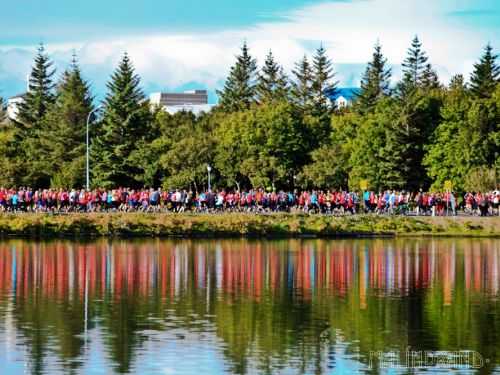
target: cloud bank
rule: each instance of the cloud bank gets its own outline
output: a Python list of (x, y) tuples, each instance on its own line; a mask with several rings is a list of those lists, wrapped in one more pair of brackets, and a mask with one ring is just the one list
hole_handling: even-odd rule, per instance
[[(463, 11), (445, 4), (449, 1), (440, 2), (421, 0), (357, 0), (350, 2), (327, 2), (296, 9), (285, 14), (276, 21), (263, 22), (250, 26), (210, 32), (158, 33), (149, 33), (133, 36), (120, 37), (115, 35), (105, 36), (100, 40), (53, 44), (47, 43), (47, 47), (60, 73), (69, 63), (73, 49), (77, 53), (85, 75), (92, 83), (94, 89), (100, 97), (105, 91), (105, 84), (124, 52), (128, 52), (142, 80), (143, 86), (147, 93), (158, 90), (175, 90), (198, 87), (208, 88), (212, 93), (221, 87), (235, 56), (238, 52), (243, 40), (247, 41), (253, 54), (261, 63), (270, 48), (288, 72), (304, 54), (311, 54), (322, 42), (335, 64), (337, 78), (342, 86), (356, 86), (377, 40), (381, 42), (385, 54), (393, 68), (393, 80), (399, 79), (400, 71), (399, 66), (414, 35), (418, 34), (431, 61), (445, 83), (455, 73), (469, 74), (482, 49), (487, 42), (498, 45), (498, 26), (480, 27), (468, 22), (470, 14), (477, 19), (477, 13)], [(11, 47), (0, 48), (0, 95), (7, 96), (24, 90), (26, 76), (29, 71), (36, 47)]]

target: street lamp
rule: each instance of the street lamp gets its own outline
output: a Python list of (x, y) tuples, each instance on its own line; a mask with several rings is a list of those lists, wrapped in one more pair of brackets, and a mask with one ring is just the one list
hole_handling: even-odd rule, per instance
[(90, 181), (89, 174), (89, 126), (91, 115), (96, 112), (102, 107), (100, 105), (90, 111), (87, 117), (86, 126), (86, 189), (88, 192), (89, 188)]
[(211, 192), (211, 175), (210, 175), (212, 168), (210, 165), (207, 165), (208, 179), (208, 192)]

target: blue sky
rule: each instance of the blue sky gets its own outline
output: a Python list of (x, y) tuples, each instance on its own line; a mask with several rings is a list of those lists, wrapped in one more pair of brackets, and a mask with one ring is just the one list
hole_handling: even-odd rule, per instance
[(83, 71), (99, 97), (105, 92), (105, 83), (124, 52), (128, 51), (140, 75), (146, 93), (158, 90), (180, 90), (198, 87), (210, 89), (212, 102), (215, 90), (220, 87), (242, 41), (247, 40), (254, 55), (261, 61), (270, 48), (273, 52), (289, 72), (296, 61), (305, 54), (309, 54), (323, 42), (333, 60), (341, 86), (356, 86), (375, 42), (379, 39), (394, 71), (394, 80), (398, 79), (402, 59), (413, 35), (419, 35), (430, 58), (445, 83), (455, 73), (468, 74), (486, 42), (491, 42), (497, 52), (500, 48), (500, 2), (496, 0), (350, 0), (325, 1), (303, 0), (258, 0), (246, 1), (224, 0), (209, 1), (191, 0), (99, 0), (25, 0), (10, 2), (0, 17), (0, 95), (8, 97), (24, 90), (26, 76), (29, 71), (37, 44), (41, 41), (45, 43), (60, 73), (67, 65), (73, 50), (79, 55)]

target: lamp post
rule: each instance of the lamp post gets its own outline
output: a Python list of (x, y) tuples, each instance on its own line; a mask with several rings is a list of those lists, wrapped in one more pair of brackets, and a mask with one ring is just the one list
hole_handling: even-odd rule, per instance
[(210, 175), (212, 168), (210, 165), (207, 165), (208, 179), (208, 192), (211, 192), (211, 175)]
[(97, 107), (90, 111), (87, 117), (86, 126), (86, 189), (88, 192), (90, 183), (89, 172), (89, 126), (91, 115), (96, 112), (101, 108), (101, 106), (97, 106)]

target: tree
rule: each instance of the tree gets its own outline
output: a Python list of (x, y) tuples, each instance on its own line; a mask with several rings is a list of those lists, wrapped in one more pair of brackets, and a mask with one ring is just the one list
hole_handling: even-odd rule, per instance
[(229, 75), (225, 83), (222, 91), (217, 91), (219, 98), (219, 105), (222, 110), (226, 112), (230, 112), (247, 109), (256, 101), (256, 83), (257, 63), (255, 59), (251, 56), (246, 41), (241, 48), (241, 54), (237, 58), (235, 65), (231, 67)]
[(0, 97), (0, 124), (7, 120), (6, 106), (2, 97)]
[(293, 107), (288, 103), (282, 102), (275, 105), (260, 106), (254, 110), (253, 126), (243, 128), (243, 136), (246, 144), (247, 156), (241, 166), (242, 173), (249, 179), (253, 187), (285, 187), (289, 185), (293, 177), (294, 170), (298, 168), (303, 161), (304, 147), (301, 141), (302, 124)]
[(335, 75), (333, 72), (333, 63), (328, 57), (325, 48), (321, 45), (316, 51), (315, 55), (313, 56), (312, 77), (312, 83), (311, 88), (313, 92), (313, 97), (316, 115), (317, 114), (321, 116), (330, 114), (333, 107), (332, 103), (329, 98), (336, 93), (338, 82), (333, 81)]
[(151, 114), (149, 106), (140, 87), (140, 78), (136, 73), (126, 52), (118, 67), (111, 77), (111, 81), (107, 84), (108, 93), (104, 101), (104, 111), (103, 118), (93, 138), (92, 151), (93, 166), (92, 171), (94, 184), (101, 187), (124, 186), (138, 186), (143, 184), (133, 177), (141, 173), (140, 168), (132, 163), (129, 158), (136, 149), (140, 141), (151, 141), (153, 135), (151, 131)]
[(295, 78), (294, 82), (292, 84), (292, 89), (291, 93), (294, 104), (304, 113), (312, 110), (314, 101), (313, 88), (313, 73), (312, 68), (308, 60), (306, 55), (304, 55), (303, 59), (295, 65), (295, 68), (292, 72)]
[(498, 172), (494, 167), (480, 166), (471, 169), (465, 177), (463, 186), (465, 191), (478, 191), (483, 192), (492, 191), (498, 188), (497, 184)]
[(461, 142), (462, 130), (466, 128), (466, 116), (470, 106), (470, 102), (466, 94), (465, 87), (462, 76), (458, 76), (453, 79), (441, 110), (443, 120), (435, 130), (432, 143), (427, 147), (427, 151), (423, 162), (427, 169), (428, 176), (433, 180), (433, 188), (440, 189), (444, 186), (444, 181), (448, 180), (452, 180), (455, 188), (459, 190), (463, 187), (463, 169), (467, 168), (464, 151), (460, 146)]
[(471, 172), (478, 168), (483, 169), (492, 169), (498, 157), (496, 153), (500, 146), (500, 130), (498, 124), (499, 110), (500, 84), (491, 99), (472, 99), (468, 93), (462, 76), (457, 76), (452, 79), (441, 112), (442, 120), (433, 134), (432, 141), (429, 145), (423, 162), (430, 177), (433, 181), (433, 188), (442, 189), (445, 180), (452, 180), (456, 190), (465, 190), (470, 185), (471, 177), (477, 175)]
[(236, 186), (239, 191), (241, 187), (249, 186), (248, 178), (241, 172), (241, 166), (248, 154), (247, 147), (247, 143), (245, 142), (244, 133), (247, 128), (254, 126), (254, 111), (247, 110), (247, 111), (234, 112), (226, 116), (221, 117), (215, 130), (216, 147), (214, 159), (215, 166), (223, 178), (225, 185), (229, 187)]
[(304, 146), (301, 140), (301, 127), (300, 118), (295, 112), (293, 106), (286, 102), (267, 103), (249, 110), (232, 114), (221, 121), (216, 131), (217, 147), (215, 158), (216, 167), (221, 174), (231, 185), (235, 185), (239, 188), (250, 185), (254, 187), (266, 187), (288, 186), (293, 178), (294, 170), (300, 168), (304, 161)]
[(8, 187), (19, 185), (21, 176), (19, 172), (18, 158), (19, 152), (15, 138), (17, 129), (12, 124), (8, 123), (0, 126), (0, 165), (2, 165), (2, 172), (0, 175), (0, 186)]
[(50, 165), (47, 161), (41, 143), (42, 138), (46, 136), (46, 124), (43, 120), (48, 111), (53, 104), (55, 99), (54, 90), (55, 85), (52, 80), (55, 71), (52, 67), (53, 64), (46, 53), (42, 43), (39, 47), (29, 79), (29, 90), (24, 96), (24, 101), (20, 104), (18, 118), (15, 124), (17, 129), (14, 134), (16, 146), (19, 151), (14, 162), (18, 167), (18, 174), (20, 183), (27, 184), (36, 188), (41, 187), (49, 187), (51, 172)]
[(325, 144), (311, 152), (311, 156), (312, 162), (304, 167), (298, 178), (302, 186), (308, 188), (339, 188), (346, 187), (347, 176), (344, 165), (338, 161), (342, 159), (342, 147), (338, 144)]
[(361, 80), (361, 90), (356, 99), (356, 106), (359, 111), (363, 113), (370, 111), (374, 107), (378, 100), (390, 94), (389, 89), (391, 74), (391, 69), (386, 67), (387, 60), (383, 55), (381, 49), (381, 45), (377, 42), (375, 46), (372, 59), (369, 63)]
[[(160, 166), (165, 170), (165, 178), (163, 182), (164, 187), (168, 189), (174, 188), (191, 188), (196, 192), (207, 182), (207, 165), (212, 163), (214, 149), (214, 139), (212, 136), (212, 128), (213, 124), (208, 113), (196, 118), (193, 113), (186, 112), (182, 112), (173, 116), (170, 120), (174, 123), (178, 124), (176, 131), (163, 135), (165, 150), (160, 157)], [(166, 138), (170, 138), (169, 143)]]
[(52, 68), (53, 64), (45, 51), (43, 44), (40, 44), (29, 79), (29, 91), (25, 94), (23, 103), (19, 107), (19, 121), (27, 130), (34, 129), (41, 120), (55, 99), (53, 91), (54, 85), (52, 78), (56, 70)]
[(83, 79), (75, 55), (70, 68), (64, 72), (61, 81), (57, 87), (55, 103), (50, 108), (43, 120), (45, 133), (39, 135), (41, 146), (45, 154), (45, 158), (50, 165), (51, 177), (51, 185), (58, 187), (69, 187), (84, 186), (86, 145), (85, 146), (86, 126), (86, 121), (89, 114), (92, 110), (92, 98), (88, 83)]
[(287, 99), (289, 92), (288, 79), (283, 69), (275, 60), (271, 51), (268, 52), (264, 65), (258, 78), (258, 82), (256, 87), (258, 98), (260, 102), (273, 101), (278, 101)]
[(415, 91), (422, 81), (423, 75), (427, 65), (428, 58), (426, 54), (422, 49), (422, 45), (417, 36), (415, 36), (409, 49), (408, 48), (407, 56), (402, 65), (403, 67), (403, 78), (398, 87), (400, 97), (406, 97)]
[(356, 138), (352, 142), (352, 150), (349, 162), (351, 169), (349, 175), (349, 186), (353, 189), (358, 189), (361, 180), (368, 180), (370, 188), (379, 190), (387, 188), (394, 189), (400, 189), (406, 187), (406, 176), (408, 172), (406, 157), (408, 145), (405, 141), (404, 132), (397, 120), (400, 110), (397, 101), (391, 98), (387, 98), (379, 101), (372, 112), (359, 118)]
[(439, 80), (438, 74), (432, 66), (432, 65), (428, 63), (426, 65), (421, 78), (420, 85), (423, 90), (428, 90), (439, 89), (441, 86)]
[(484, 53), (478, 63), (474, 64), (474, 69), (470, 81), (470, 89), (473, 95), (478, 98), (490, 98), (494, 91), (499, 81), (500, 75), (500, 66), (496, 63), (497, 55), (493, 55), (493, 47), (489, 44), (484, 48)]

